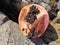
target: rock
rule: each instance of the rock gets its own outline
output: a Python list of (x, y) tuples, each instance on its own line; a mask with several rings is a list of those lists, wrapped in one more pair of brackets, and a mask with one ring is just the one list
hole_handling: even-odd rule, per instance
[[(60, 45), (60, 24), (56, 23), (55, 23), (51, 21), (45, 33), (43, 34), (42, 39), (43, 41), (50, 45), (54, 45), (56, 41), (56, 45)], [(53, 41), (54, 41), (54, 42), (53, 43)], [(53, 44), (50, 44), (51, 43)]]
[(4, 24), (0, 26), (0, 45), (40, 45), (45, 44), (43, 40), (39, 39), (38, 40), (34, 40), (28, 39), (21, 34), (18, 24), (10, 20), (9, 20), (4, 23)]
[(2, 12), (0, 12), (0, 25), (1, 25), (7, 21), (8, 19), (8, 17)]
[(45, 8), (49, 11), (51, 10), (51, 9), (50, 5), (49, 5), (45, 3), (41, 2), (40, 5)]
[(49, 14), (50, 20), (54, 20), (55, 17), (56, 19), (57, 15), (57, 14), (59, 10), (56, 8), (57, 6), (56, 7), (52, 7), (50, 11), (48, 12)]
[[(49, 42), (48, 43), (57, 39), (58, 38), (57, 34), (55, 30), (51, 24), (50, 23), (46, 31), (43, 35), (43, 38), (41, 38), (45, 40), (45, 42)], [(47, 41), (48, 40), (50, 41)]]
[(9, 26), (11, 22), (9, 21), (8, 21), (0, 27), (0, 45), (7, 45), (8, 43), (10, 30), (10, 26)]
[(57, 2), (57, 7), (60, 11), (60, 0)]
[(33, 0), (32, 2), (37, 4), (41, 4), (39, 3), (42, 2), (42, 0)]
[(41, 1), (42, 3), (42, 0), (22, 0), (22, 2), (33, 4), (31, 3), (38, 3), (38, 5)]
[(50, 0), (43, 0), (43, 2), (49, 4), (50, 2)]
[(22, 0), (22, 2), (27, 3), (31, 0)]
[[(60, 43), (60, 24), (57, 23), (54, 23), (52, 22), (50, 23), (53, 27), (55, 29), (57, 35), (55, 37), (57, 37), (56, 40), (55, 40), (57, 43)], [(58, 36), (58, 37), (57, 36)]]
[(50, 41), (49, 45), (60, 45), (60, 43), (58, 43), (55, 41), (51, 42)]

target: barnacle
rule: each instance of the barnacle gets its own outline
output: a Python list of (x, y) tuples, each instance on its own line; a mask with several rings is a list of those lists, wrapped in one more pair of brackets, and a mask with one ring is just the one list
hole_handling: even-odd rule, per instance
[(32, 5), (30, 8), (30, 10), (25, 18), (27, 22), (31, 23), (30, 24), (34, 22), (37, 18), (36, 16), (40, 11), (35, 7), (37, 6)]

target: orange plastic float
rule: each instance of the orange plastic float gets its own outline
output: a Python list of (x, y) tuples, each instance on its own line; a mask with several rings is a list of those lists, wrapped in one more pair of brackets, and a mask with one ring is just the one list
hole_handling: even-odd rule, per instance
[(31, 37), (32, 38), (39, 38), (46, 30), (48, 26), (49, 22), (49, 16), (47, 10), (46, 12), (46, 8), (45, 10), (42, 6), (35, 4), (30, 4), (22, 8), (21, 12), (20, 12), (18, 20), (20, 29), (23, 35), (29, 38)]

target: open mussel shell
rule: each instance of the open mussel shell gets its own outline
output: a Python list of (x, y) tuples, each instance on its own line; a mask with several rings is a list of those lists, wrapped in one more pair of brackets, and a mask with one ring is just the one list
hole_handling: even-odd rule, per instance
[[(18, 22), (19, 22), (19, 27), (23, 35), (27, 37), (31, 37), (31, 38), (37, 38), (41, 36), (45, 32), (48, 26), (49, 23), (49, 16), (48, 13), (45, 8), (42, 7), (42, 6), (36, 4), (30, 4), (22, 8), (19, 15)], [(31, 10), (31, 7), (32, 7), (32, 10)], [(26, 17), (29, 17), (26, 19)], [(35, 6), (35, 8), (33, 6)], [(33, 12), (33, 10), (35, 11)], [(36, 17), (34, 18), (34, 16)], [(36, 10), (35, 9), (36, 8)], [(36, 12), (38, 12), (36, 13)], [(28, 19), (28, 21), (27, 20)], [(33, 12), (33, 13), (32, 13)], [(29, 16), (28, 15), (29, 15)], [(36, 19), (35, 19), (36, 18)], [(33, 20), (34, 19), (34, 20)], [(31, 22), (32, 21), (32, 22)]]

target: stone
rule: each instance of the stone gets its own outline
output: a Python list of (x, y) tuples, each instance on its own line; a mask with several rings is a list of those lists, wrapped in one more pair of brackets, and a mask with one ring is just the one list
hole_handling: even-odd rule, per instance
[[(36, 40), (32, 40), (27, 38), (22, 35), (19, 28), (17, 23), (13, 22), (12, 24), (11, 22), (11, 28), (10, 26), (11, 31), (9, 40), (9, 44), (12, 44), (10, 43), (17, 45), (38, 45), (45, 44), (43, 40), (40, 39)], [(34, 43), (34, 41), (35, 41), (35, 42)]]
[(34, 0), (31, 2), (35, 3), (40, 4), (41, 1), (42, 3), (42, 0)]
[(58, 43), (60, 43), (60, 24), (51, 22), (50, 24), (52, 25), (55, 30), (57, 35), (54, 37), (57, 37), (55, 41)]
[(53, 41), (48, 44), (50, 45), (60, 45), (60, 43), (55, 42), (57, 41)]
[(51, 10), (51, 9), (50, 5), (46, 4), (47, 3), (40, 2), (40, 5), (49, 11)]
[(57, 7), (60, 11), (60, 0), (57, 2)]
[[(57, 39), (58, 38), (57, 34), (55, 30), (51, 24), (50, 23), (46, 31), (43, 35), (43, 39), (46, 40), (45, 42), (49, 42), (48, 43)], [(47, 41), (48, 39), (50, 41)]]
[(6, 23), (1, 26), (0, 27), (0, 45), (7, 45), (8, 43), (10, 30), (9, 24), (10, 26), (10, 21), (7, 21)]
[[(52, 22), (51, 20), (50, 23), (45, 33), (43, 34), (42, 39), (44, 42), (50, 45), (56, 45), (60, 45), (60, 24)], [(54, 41), (54, 42), (53, 43), (53, 41)], [(55, 43), (56, 41), (56, 44)], [(51, 43), (53, 44), (50, 44)]]
[(0, 11), (0, 25), (1, 25), (7, 21), (8, 19), (8, 18), (4, 13)]
[(44, 39), (39, 38), (38, 39), (34, 40), (36, 39), (32, 39), (32, 42), (36, 44), (34, 45), (48, 45), (42, 40)]
[(30, 3), (30, 4), (34, 3), (38, 3), (38, 5), (41, 1), (42, 3), (42, 0), (22, 0), (22, 2), (26, 3)]
[(32, 40), (27, 38), (23, 36), (21, 32), (17, 23), (10, 20), (6, 21), (3, 25), (0, 26), (0, 45), (43, 45), (41, 44), (45, 45), (44, 41), (41, 39), (40, 38), (36, 40)]
[(28, 0), (22, 0), (22, 2), (27, 3), (30, 1)]
[(49, 4), (50, 2), (50, 0), (43, 0), (43, 2)]

